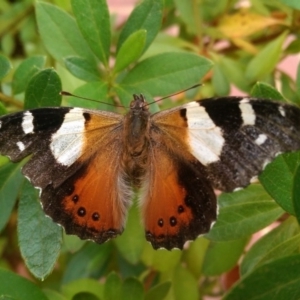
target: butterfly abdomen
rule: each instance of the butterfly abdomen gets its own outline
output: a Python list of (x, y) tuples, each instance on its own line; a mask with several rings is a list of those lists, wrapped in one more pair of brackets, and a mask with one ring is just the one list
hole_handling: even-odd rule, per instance
[(125, 172), (134, 186), (139, 187), (142, 179), (145, 174), (148, 160), (149, 138), (150, 117), (150, 113), (146, 105), (145, 99), (141, 96), (137, 96), (135, 95), (130, 107), (130, 110), (124, 119), (124, 141), (123, 139), (124, 149), (122, 159), (123, 169), (124, 167)]

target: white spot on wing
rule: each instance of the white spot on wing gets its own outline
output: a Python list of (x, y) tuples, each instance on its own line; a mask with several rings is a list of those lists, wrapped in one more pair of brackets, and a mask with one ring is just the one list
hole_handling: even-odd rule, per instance
[(84, 133), (85, 119), (83, 115), (83, 110), (78, 108), (73, 108), (66, 114), (63, 122), (59, 130), (52, 135), (51, 140), (50, 148), (55, 158), (60, 164), (68, 166), (72, 165), (76, 160), (80, 157), (84, 142)]
[(264, 134), (258, 134), (260, 135), (256, 138), (255, 142), (257, 145), (261, 145), (267, 140), (267, 136)]
[(258, 182), (258, 176), (254, 176), (250, 179), (250, 183), (254, 183)]
[(30, 111), (26, 111), (23, 116), (22, 125), (23, 132), (26, 134), (33, 133), (34, 129), (33, 122), (34, 119), (32, 113)]
[(249, 99), (247, 98), (245, 98), (240, 101), (240, 105), (239, 106), (242, 114), (243, 124), (244, 125), (255, 125), (255, 120), (256, 118), (255, 113), (253, 109), (251, 104), (249, 103)]
[(249, 98), (244, 98), (240, 100), (240, 103), (249, 103)]
[[(41, 196), (42, 192), (42, 188), (40, 187), (35, 187), (39, 192), (39, 199)], [(40, 202), (41, 204), (43, 203), (41, 202)], [(42, 206), (43, 208), (43, 205)]]
[(238, 187), (233, 190), (233, 192), (235, 192), (239, 191), (243, 189), (243, 187)]
[(2, 121), (0, 121), (0, 130), (2, 126)]
[(24, 143), (19, 141), (19, 142), (16, 143), (16, 144), (21, 152), (25, 149), (25, 147)]
[(280, 114), (284, 117), (286, 117), (286, 113), (283, 107), (281, 106), (279, 106), (278, 109)]
[(270, 159), (266, 159), (263, 164), (263, 168), (264, 170), (266, 166), (271, 162)]
[[(38, 186), (35, 186), (33, 187), (39, 191), (39, 197), (41, 197), (42, 189), (42, 188)], [(24, 175), (25, 178), (32, 184), (31, 178), (27, 177), (29, 176)], [(42, 202), (40, 202), (42, 207), (43, 207)]]
[(188, 130), (189, 144), (192, 153), (202, 164), (207, 165), (214, 162), (218, 161), (222, 151), (223, 146), (225, 141), (222, 135), (221, 127), (216, 126), (205, 110), (205, 108), (201, 106), (196, 102), (192, 102), (186, 105), (187, 111), (186, 115), (188, 124)]
[(210, 230), (213, 228), (216, 223), (216, 221), (213, 221), (210, 225)]

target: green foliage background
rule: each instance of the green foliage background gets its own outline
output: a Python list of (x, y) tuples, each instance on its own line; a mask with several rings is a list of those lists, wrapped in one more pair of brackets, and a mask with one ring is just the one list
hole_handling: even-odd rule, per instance
[[(251, 0), (249, 8), (240, 8), (235, 0), (206, 0), (198, 1), (164, 0), (145, 0), (135, 7), (128, 19), (122, 25), (117, 25), (105, 0), (83, 0), (36, 2), (31, 0), (15, 1), (4, 0), (0, 4), (0, 52), (0, 114), (38, 107), (65, 105), (123, 111), (107, 104), (121, 104), (128, 108), (133, 93), (143, 93), (149, 101), (158, 96), (163, 97), (201, 82), (205, 85), (176, 97), (176, 102), (167, 99), (150, 107), (153, 112), (194, 99), (228, 95), (232, 85), (253, 96), (300, 104), (300, 71), (295, 79), (277, 68), (278, 63), (288, 56), (299, 53), (300, 5), (298, 0)], [(38, 192), (21, 176), (20, 167), (25, 163), (11, 164), (6, 157), (0, 157), (0, 299), (48, 299), (52, 300), (71, 299), (168, 299), (201, 299), (207, 296), (228, 299), (300, 299), (300, 233), (298, 221), (300, 217), (300, 153), (279, 155), (259, 177), (261, 184), (256, 183), (241, 191), (219, 195), (219, 218), (210, 233), (188, 244), (183, 251), (154, 251), (145, 240), (137, 206), (131, 208), (125, 232), (118, 238), (102, 245), (80, 241), (77, 237), (64, 235), (63, 230), (44, 215), (38, 201)], [(59, 92), (63, 89), (81, 96), (105, 102), (100, 103), (69, 97), (62, 99)], [(271, 224), (269, 232), (258, 240), (249, 244), (253, 234)], [(170, 28), (177, 33), (168, 34)], [(280, 91), (273, 88), (276, 83)]]

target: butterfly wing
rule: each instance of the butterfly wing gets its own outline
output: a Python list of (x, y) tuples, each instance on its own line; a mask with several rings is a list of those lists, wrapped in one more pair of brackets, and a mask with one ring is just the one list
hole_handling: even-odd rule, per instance
[(142, 205), (142, 211), (146, 234), (146, 239), (151, 242), (152, 246), (156, 249), (161, 248), (165, 248), (169, 250), (176, 248), (182, 249), (184, 244), (188, 240), (193, 240), (201, 234), (208, 232), (216, 218), (216, 197), (207, 177), (205, 174), (205, 170), (199, 162), (191, 157), (187, 160), (171, 152), (161, 144), (159, 147), (154, 146), (152, 150), (150, 167), (146, 177), (146, 184), (142, 187), (143, 192), (140, 200)]
[[(242, 98), (216, 98), (197, 102), (203, 115), (207, 115), (215, 126), (213, 131), (220, 132), (220, 141), (217, 148), (217, 155), (210, 161), (196, 154), (196, 150), (192, 150), (199, 161), (206, 165), (209, 176), (215, 188), (229, 192), (239, 188), (247, 186), (265, 167), (269, 163), (280, 153), (291, 151), (295, 151), (300, 149), (300, 109), (295, 106), (277, 102), (260, 99)], [(187, 107), (187, 116), (189, 113), (189, 107)], [(210, 151), (216, 148), (211, 147)], [(200, 110), (196, 106), (196, 110)]]
[(122, 133), (122, 116), (112, 113), (79, 109), (80, 108), (42, 108), (0, 117), (0, 153), (8, 156), (14, 161), (18, 161), (29, 155), (33, 155), (22, 170), (23, 174), (28, 177), (34, 186), (41, 189), (41, 199), (44, 211), (55, 221), (65, 227), (67, 233), (78, 235), (82, 239), (91, 239), (100, 243), (122, 232), (127, 208), (130, 200), (130, 191), (123, 172), (119, 163), (120, 155), (123, 148)]
[(175, 109), (170, 111), (164, 111), (153, 116), (151, 125), (150, 134), (149, 167), (142, 189), (141, 202), (143, 218), (146, 232), (146, 239), (151, 242), (154, 248), (164, 248), (168, 249), (177, 248), (182, 249), (184, 244), (188, 240), (193, 240), (201, 234), (208, 232), (216, 218), (216, 212), (217, 208), (216, 199), (212, 186), (210, 183), (204, 166), (190, 153), (187, 141), (187, 121), (180, 111)]
[(152, 244), (154, 248), (163, 247), (169, 249), (176, 248), (182, 248), (185, 241), (194, 239), (199, 235), (208, 231), (216, 218), (216, 202), (212, 187), (225, 191), (232, 191), (237, 188), (246, 186), (278, 153), (300, 149), (300, 110), (296, 107), (270, 101), (231, 97), (192, 102), (180, 107), (158, 113), (152, 116), (151, 133), (150, 168), (141, 200), (144, 221), (146, 229), (146, 237)]

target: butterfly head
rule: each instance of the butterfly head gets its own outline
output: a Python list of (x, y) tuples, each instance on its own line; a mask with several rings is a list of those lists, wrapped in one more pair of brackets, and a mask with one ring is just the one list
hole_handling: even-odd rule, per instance
[(130, 109), (131, 111), (134, 115), (139, 114), (143, 111), (148, 111), (148, 105), (145, 98), (142, 94), (138, 95), (135, 94), (133, 95), (134, 99), (130, 104)]

